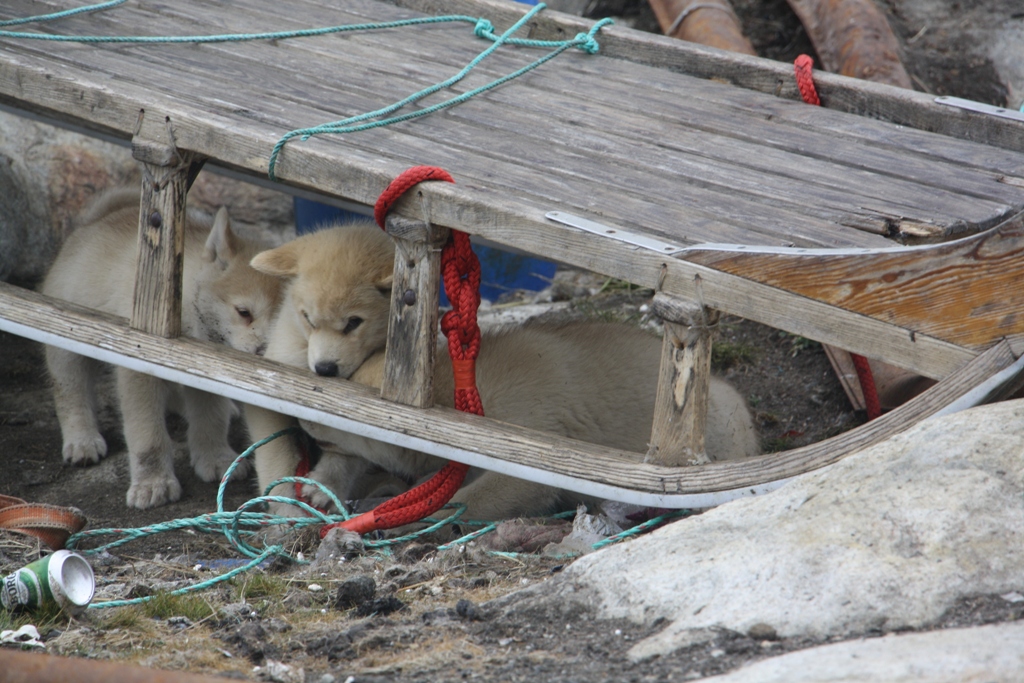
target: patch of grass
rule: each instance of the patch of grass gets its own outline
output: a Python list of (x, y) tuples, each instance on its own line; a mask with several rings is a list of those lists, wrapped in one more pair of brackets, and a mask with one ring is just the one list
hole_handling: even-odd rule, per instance
[(793, 335), (780, 330), (779, 335), (782, 338), (789, 338), (790, 342), (790, 349), (789, 356), (795, 357), (804, 351), (816, 350), (822, 346), (819, 342), (797, 335)]
[(34, 625), (42, 637), (52, 628), (63, 628), (69, 620), (69, 616), (61, 612), (58, 606), (51, 603), (38, 610), (20, 610), (12, 612), (0, 608), (0, 630), (16, 630), (27, 624)]
[(279, 577), (260, 572), (252, 572), (245, 575), (243, 579), (236, 585), (237, 591), (236, 595), (239, 601), (250, 601), (254, 599), (270, 599), (275, 600), (283, 598), (287, 590), (287, 582)]
[(737, 365), (750, 364), (756, 362), (759, 355), (759, 349), (754, 345), (738, 342), (715, 340), (712, 345), (711, 358), (712, 369), (722, 371)]
[(214, 611), (208, 602), (198, 595), (173, 595), (169, 593), (157, 593), (152, 599), (141, 604), (143, 613), (149, 618), (164, 620), (171, 617), (182, 616), (193, 622), (201, 621), (213, 615)]
[(101, 619), (98, 620), (98, 626), (104, 630), (123, 629), (134, 630), (139, 628), (145, 624), (144, 618), (145, 616), (143, 609), (138, 606), (127, 606), (125, 607), (102, 610), (101, 611), (106, 612)]

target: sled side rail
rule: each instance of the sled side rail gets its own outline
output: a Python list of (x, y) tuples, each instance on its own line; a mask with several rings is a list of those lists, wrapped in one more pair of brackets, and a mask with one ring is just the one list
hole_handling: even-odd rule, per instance
[[(623, 452), (440, 407), (417, 409), (380, 398), (375, 390), (343, 380), (319, 377), (305, 371), (219, 346), (186, 338), (168, 339), (132, 330), (123, 319), (86, 309), (0, 282), (0, 329), (12, 333), (190, 386), (357, 434), (517, 477), (604, 498), (660, 507), (704, 507), (775, 488), (794, 476), (822, 467), (900, 432), (954, 403), (1003, 371), (1015, 378), (1021, 376), (1022, 339), (1000, 341), (920, 396), (876, 420), (854, 430), (810, 446), (754, 458), (685, 467), (672, 467), (641, 463), (644, 454)], [(972, 398), (971, 403), (990, 399), (987, 389), (984, 396)]]

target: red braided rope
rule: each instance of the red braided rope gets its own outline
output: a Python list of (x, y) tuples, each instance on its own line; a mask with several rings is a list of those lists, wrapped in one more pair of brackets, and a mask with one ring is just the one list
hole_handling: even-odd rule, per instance
[[(455, 408), (483, 416), (482, 404), (475, 382), (474, 362), (480, 349), (480, 332), (477, 323), (477, 311), (480, 300), (479, 290), (481, 274), (479, 261), (472, 250), (468, 235), (452, 229), (449, 239), (442, 252), (442, 272), (445, 291), (453, 308), (442, 317), (441, 328), (448, 340), (455, 378)], [(450, 461), (430, 480), (380, 505), (373, 510), (346, 521), (321, 527), (321, 539), (331, 528), (340, 527), (362, 534), (372, 531), (392, 528), (420, 520), (442, 508), (460, 487), (468, 469), (467, 465)], [(426, 180), (455, 181), (445, 170), (435, 167), (421, 166), (408, 169), (393, 180), (376, 201), (374, 214), (377, 224), (384, 230), (386, 215), (395, 201), (416, 184)]]
[(820, 100), (813, 82), (812, 74), (813, 60), (810, 56), (803, 54), (797, 57), (794, 63), (794, 67), (797, 84), (804, 102), (816, 106), (820, 106)]
[[(881, 406), (873, 376), (868, 360), (863, 356), (850, 353), (864, 397), (868, 420), (875, 419), (881, 415)], [(816, 106), (821, 104), (812, 76), (813, 59), (809, 56), (803, 53), (795, 59), (794, 68), (797, 84), (804, 102)]]

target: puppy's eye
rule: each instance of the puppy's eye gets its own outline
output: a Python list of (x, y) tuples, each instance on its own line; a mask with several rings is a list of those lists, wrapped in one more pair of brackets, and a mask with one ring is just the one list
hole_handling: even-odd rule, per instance
[(344, 334), (348, 334), (352, 332), (359, 327), (359, 326), (363, 321), (363, 319), (358, 317), (350, 317), (342, 333)]
[(254, 318), (250, 310), (242, 306), (236, 306), (235, 309), (239, 316), (244, 320), (247, 325), (252, 324)]
[(307, 312), (302, 310), (302, 314), (306, 322), (311, 328), (316, 329), (316, 327), (312, 322)]

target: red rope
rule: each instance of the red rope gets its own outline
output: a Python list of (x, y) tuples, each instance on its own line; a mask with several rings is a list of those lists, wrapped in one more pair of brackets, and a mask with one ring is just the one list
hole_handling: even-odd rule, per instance
[[(448, 340), (455, 378), (455, 407), (462, 411), (483, 415), (482, 403), (475, 382), (474, 362), (480, 349), (480, 332), (477, 322), (477, 311), (480, 301), (479, 289), (481, 274), (479, 261), (471, 248), (469, 236), (453, 229), (441, 255), (443, 281), (452, 309), (442, 317), (441, 328)], [(442, 508), (460, 487), (468, 469), (467, 465), (450, 461), (430, 480), (380, 505), (373, 510), (346, 521), (322, 527), (320, 534), (323, 538), (331, 528), (340, 527), (362, 534), (372, 531), (392, 528), (420, 520)], [(408, 169), (394, 179), (380, 196), (375, 204), (374, 215), (377, 224), (384, 230), (386, 215), (395, 201), (415, 185), (426, 180), (454, 181), (450, 174), (438, 167), (421, 166)]]
[(812, 76), (813, 59), (805, 53), (797, 57), (794, 63), (796, 81), (802, 97), (805, 103), (820, 106), (820, 100), (816, 91)]
[[(850, 353), (855, 368), (864, 398), (868, 419), (873, 420), (881, 415), (880, 401), (870, 366), (867, 359), (860, 355)], [(795, 59), (794, 68), (797, 85), (805, 103), (817, 106), (821, 104), (812, 76), (813, 58), (803, 53)]]

